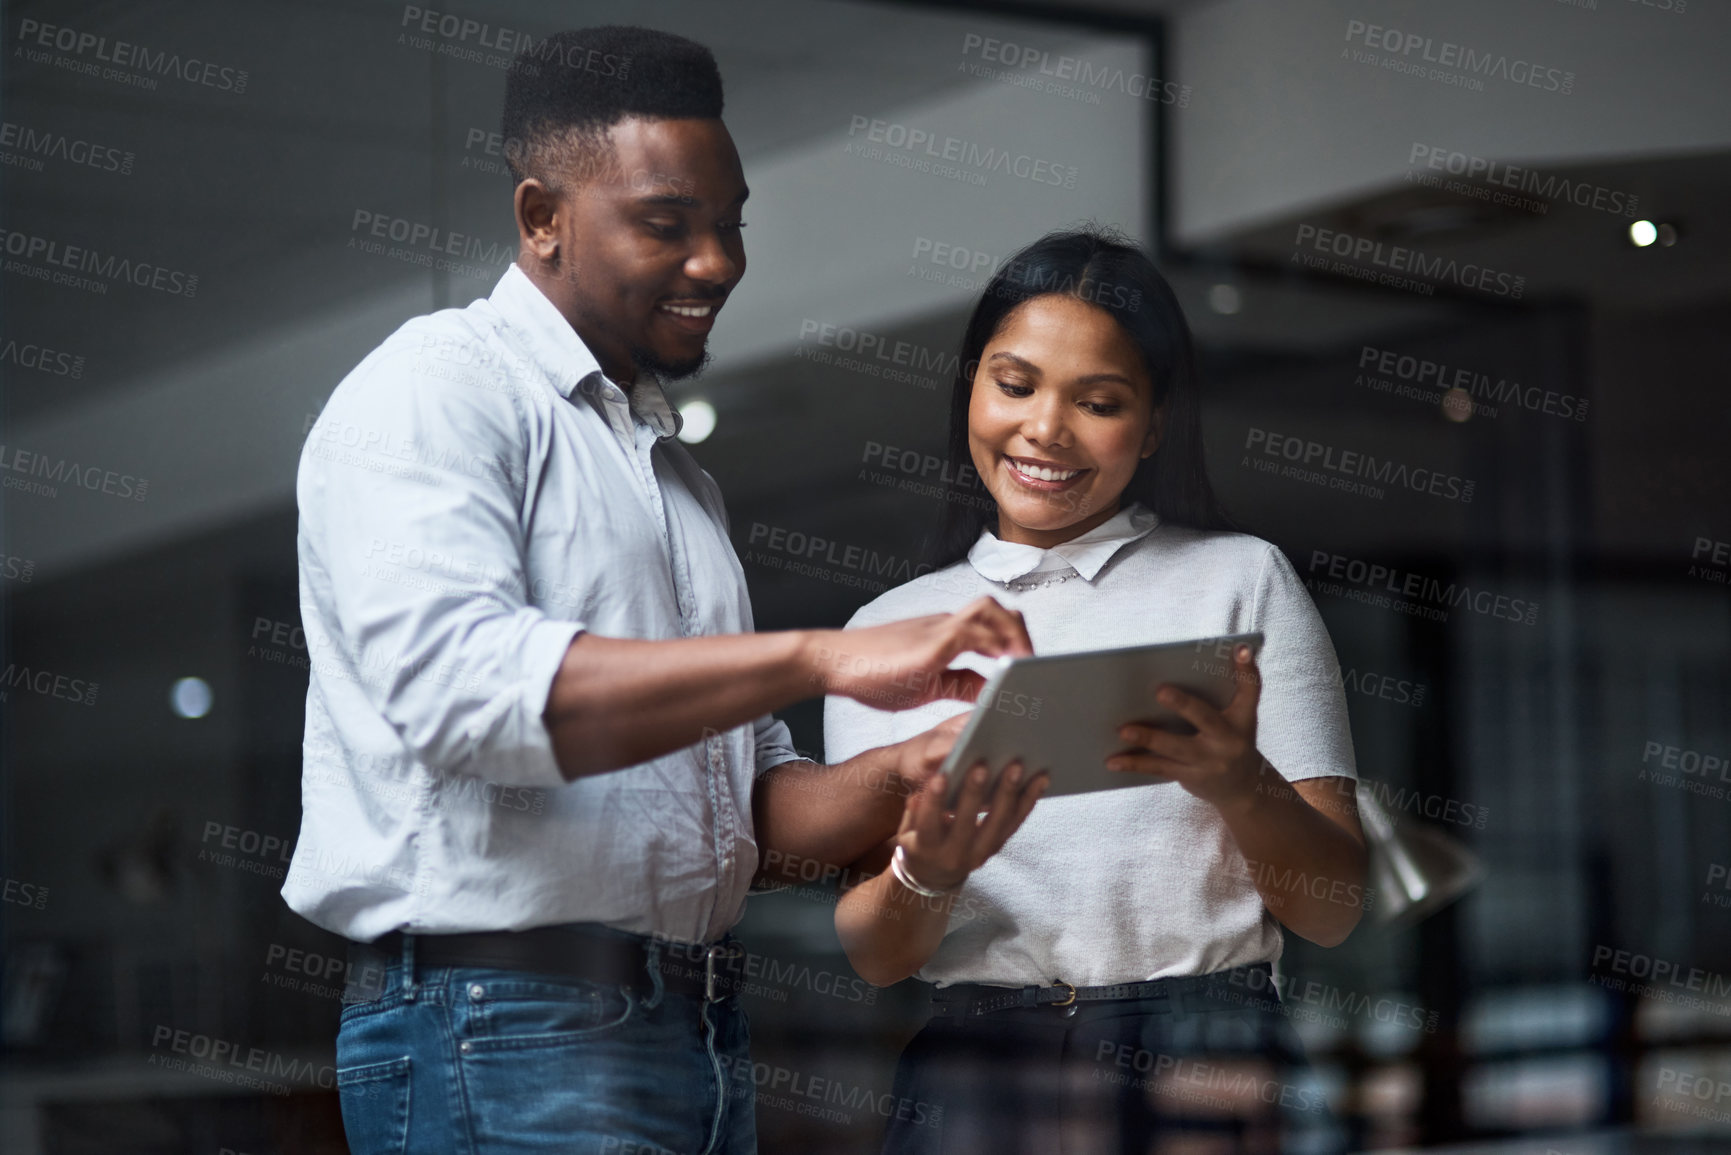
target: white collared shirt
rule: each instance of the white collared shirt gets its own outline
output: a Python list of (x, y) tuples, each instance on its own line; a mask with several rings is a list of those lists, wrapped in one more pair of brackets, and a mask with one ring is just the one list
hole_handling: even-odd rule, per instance
[(1073, 571), (1090, 582), (1121, 547), (1148, 535), (1158, 524), (1157, 514), (1134, 502), (1094, 529), (1049, 549), (1002, 540), (987, 529), (969, 551), (968, 560), (974, 570), (991, 581), (1007, 584), (1020, 578)]
[(553, 679), (575, 634), (664, 640), (752, 630), (748, 593), (717, 486), (674, 437), (679, 423), (656, 382), (642, 375), (630, 397), (606, 377), (575, 331), (521, 269), (510, 267), (489, 298), (408, 321), (341, 381), (306, 441), (298, 474), (300, 602), (311, 667), (303, 758), (303, 824), (282, 895), (292, 908), (323, 928), (364, 942), (396, 928), (431, 933), (510, 929), (581, 920), (688, 941), (714, 941), (738, 919), (758, 858), (749, 802), (755, 774), (797, 757), (785, 726), (768, 716), (638, 766), (567, 783), (558, 770), (542, 716)]
[[(1176, 975), (1202, 974), (1280, 957), (1283, 933), (1257, 892), (1254, 875), (1271, 867), (1246, 862), (1218, 811), (1170, 782), (1043, 799), (1005, 846), (967, 879), (943, 940), (918, 977), (942, 983), (1106, 985)], [(1036, 654), (1058, 654), (1262, 631), (1266, 638), (1257, 662), (1263, 685), (1257, 714), (1256, 745), (1284, 778), (1357, 777), (1342, 680), (1331, 640), (1300, 578), (1276, 546), (1247, 534), (1199, 531), (1161, 522), (1152, 512), (1134, 503), (1094, 530), (1046, 551), (982, 534), (966, 559), (887, 591), (853, 616), (849, 629), (956, 609), (985, 594), (1023, 613)], [(832, 696), (826, 701), (826, 756), (831, 762), (919, 733), (961, 709), (948, 700), (893, 714)], [(952, 664), (990, 675), (993, 661), (968, 653)]]

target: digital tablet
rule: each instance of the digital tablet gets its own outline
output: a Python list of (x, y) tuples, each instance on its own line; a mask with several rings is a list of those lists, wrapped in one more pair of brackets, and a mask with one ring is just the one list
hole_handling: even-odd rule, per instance
[(1171, 643), (1012, 659), (988, 679), (956, 743), (941, 769), (951, 782), (947, 805), (955, 807), (965, 770), (984, 760), (995, 776), (1011, 761), (1021, 759), (1027, 773), (1051, 772), (1046, 797), (1150, 784), (1151, 778), (1107, 770), (1104, 759), (1129, 747), (1116, 733), (1124, 723), (1149, 723), (1182, 733), (1194, 733), (1194, 728), (1154, 698), (1159, 685), (1171, 684), (1223, 709), (1237, 691), (1233, 654), (1238, 644), (1249, 644), (1253, 655), (1259, 654), (1264, 635), (1258, 632)]

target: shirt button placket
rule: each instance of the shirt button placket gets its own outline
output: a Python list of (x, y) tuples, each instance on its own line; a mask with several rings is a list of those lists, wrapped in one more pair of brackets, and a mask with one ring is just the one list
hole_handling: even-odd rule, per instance
[[(731, 804), (731, 784), (726, 781), (726, 758), (721, 734), (711, 733), (704, 736), (705, 784), (714, 818), (711, 850), (715, 868), (716, 887), (705, 922), (706, 931), (713, 921), (715, 907), (721, 892), (733, 885), (734, 856), (732, 851), (737, 825), (737, 816)], [(675, 595), (683, 636), (692, 637), (702, 633), (687, 559), (673, 531), (660, 488), (655, 479), (653, 449), (659, 438), (646, 424), (636, 426), (635, 457), (652, 503), (660, 520), (667, 548)]]

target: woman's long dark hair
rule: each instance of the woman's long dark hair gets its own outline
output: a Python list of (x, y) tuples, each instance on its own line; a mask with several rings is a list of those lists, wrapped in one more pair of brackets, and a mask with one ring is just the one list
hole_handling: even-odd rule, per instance
[(1096, 226), (1047, 234), (1006, 261), (988, 283), (965, 328), (951, 400), (947, 456), (951, 464), (942, 521), (927, 558), (938, 569), (963, 559), (987, 526), (996, 530), (996, 504), (973, 474), (969, 445), (968, 414), (974, 375), (985, 347), (1015, 309), (1034, 297), (1057, 293), (1089, 302), (1109, 313), (1142, 352), (1152, 381), (1154, 408), (1166, 407), (1163, 435), (1158, 451), (1142, 461), (1123, 492), (1122, 504), (1138, 501), (1158, 514), (1163, 522), (1203, 529), (1233, 529), (1207, 478), (1202, 445), (1194, 352), (1190, 330), (1170, 286), (1145, 254), (1118, 233)]

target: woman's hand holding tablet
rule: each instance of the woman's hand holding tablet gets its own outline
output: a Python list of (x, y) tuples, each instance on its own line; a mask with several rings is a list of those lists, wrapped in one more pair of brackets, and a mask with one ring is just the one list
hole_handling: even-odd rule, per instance
[(934, 776), (924, 788), (909, 798), (895, 842), (897, 876), (915, 893), (946, 892), (960, 887), (969, 874), (997, 852), (1022, 823), (1050, 782), (1045, 772), (1025, 776), (1021, 764), (1012, 761), (992, 785), (985, 765), (977, 764), (961, 776), (954, 807), (944, 804), (949, 785), (942, 774)]
[(1234, 647), (1233, 660), (1237, 691), (1223, 708), (1174, 686), (1161, 686), (1155, 695), (1161, 703), (1181, 716), (1195, 731), (1188, 735), (1146, 724), (1125, 724), (1117, 732), (1129, 748), (1107, 760), (1107, 768), (1113, 772), (1151, 777), (1159, 781), (1173, 781), (1198, 798), (1220, 806), (1254, 795), (1264, 760), (1256, 745), (1256, 713), (1262, 685), (1250, 645), (1240, 643)]

